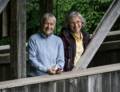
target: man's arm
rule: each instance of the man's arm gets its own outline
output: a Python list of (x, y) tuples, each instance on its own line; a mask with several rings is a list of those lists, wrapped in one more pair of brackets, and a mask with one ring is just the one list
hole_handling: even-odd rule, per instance
[(57, 62), (56, 66), (59, 70), (63, 71), (65, 61), (64, 60), (64, 49), (62, 40), (60, 39), (59, 45), (58, 46), (58, 50), (57, 61), (55, 62)]
[(41, 70), (39, 71), (47, 72), (49, 70), (47, 68), (40, 64), (36, 56), (37, 52), (37, 48), (36, 44), (34, 40), (30, 39), (28, 43), (28, 55), (29, 61), (28, 61), (31, 65), (37, 69)]

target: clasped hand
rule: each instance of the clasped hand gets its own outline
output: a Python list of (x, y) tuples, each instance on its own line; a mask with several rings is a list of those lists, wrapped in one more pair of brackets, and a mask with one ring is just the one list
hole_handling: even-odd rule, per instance
[(48, 73), (53, 75), (54, 74), (59, 74), (63, 71), (62, 70), (61, 68), (51, 67), (53, 68), (48, 69)]

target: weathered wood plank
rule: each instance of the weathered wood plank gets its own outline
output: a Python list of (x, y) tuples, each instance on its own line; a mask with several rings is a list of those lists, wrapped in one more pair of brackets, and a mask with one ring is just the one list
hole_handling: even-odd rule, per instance
[(0, 92), (7, 92), (7, 90), (6, 89), (2, 89), (1, 91), (0, 89)]
[(67, 89), (66, 88), (65, 84), (66, 80), (59, 80), (61, 81), (56, 81), (56, 85), (57, 89), (56, 87), (57, 90), (55, 91), (60, 92), (69, 92), (65, 90)]
[(103, 82), (102, 80), (103, 84), (102, 87), (103, 87), (102, 91), (105, 92), (111, 92), (111, 73), (106, 73), (108, 74), (104, 74), (103, 77)]
[(9, 1), (10, 0), (0, 0), (0, 14), (2, 12), (7, 5)]
[(108, 51), (113, 50), (120, 49), (120, 40), (116, 40), (118, 41), (112, 41), (104, 42), (99, 49), (99, 51)]
[(12, 92), (28, 92), (28, 90), (26, 86), (24, 86), (22, 87), (11, 88), (10, 90)]
[(2, 14), (0, 14), (0, 38), (2, 38)]
[(42, 89), (39, 89), (39, 85), (37, 84), (33, 84), (35, 85), (30, 85), (28, 89), (29, 91), (27, 92), (40, 92), (38, 91)]
[(70, 92), (70, 88), (71, 84), (69, 79), (66, 79), (65, 82), (65, 92)]
[(109, 32), (107, 36), (113, 36), (120, 35), (120, 30), (115, 30), (117, 31), (113, 31)]
[(10, 62), (10, 54), (8, 53), (4, 54), (0, 54), (0, 64), (9, 64)]
[(103, 51), (98, 51), (92, 60), (92, 63), (91, 61), (88, 67), (93, 67), (105, 65), (115, 64), (120, 63), (120, 49), (115, 49), (117, 50), (107, 50), (109, 51), (106, 50), (102, 52)]
[(11, 0), (10, 9), (11, 7), (10, 26), (10, 35), (11, 41), (10, 58), (11, 60), (9, 61), (13, 61), (11, 63), (11, 68), (12, 72), (11, 73), (12, 76), (10, 77), (14, 78), (18, 78), (25, 77), (26, 75), (26, 45), (25, 47), (26, 43), (26, 0)]
[(8, 64), (3, 64), (1, 65), (0, 66), (0, 81), (3, 81), (11, 79), (10, 78), (10, 73), (9, 75), (10, 71), (10, 65)]
[(111, 82), (112, 85), (110, 86), (112, 87), (111, 92), (119, 92), (120, 90), (120, 72), (114, 72), (116, 73), (112, 73)]
[(114, 0), (110, 7), (106, 13), (96, 29), (95, 34), (94, 32), (93, 37), (87, 48), (85, 52), (82, 56), (80, 60), (78, 61), (77, 66), (72, 70), (74, 71), (80, 69), (86, 68), (94, 56), (100, 46), (110, 30), (113, 25), (119, 16), (120, 14), (120, 0)]
[(113, 32), (109, 32), (109, 33), (105, 39), (104, 42), (111, 41), (120, 40), (120, 30)]
[(102, 92), (102, 74), (97, 74), (99, 75), (92, 75), (88, 77), (88, 92)]
[(56, 89), (56, 82), (45, 82), (47, 83), (35, 84), (30, 86), (29, 92), (57, 92)]
[(77, 79), (73, 78), (74, 79), (69, 79), (65, 81), (65, 89), (66, 87), (65, 92), (77, 92), (78, 88), (77, 90)]
[(78, 78), (78, 82), (77, 86), (78, 92), (88, 92), (88, 76), (83, 76)]
[(4, 46), (0, 46), (0, 51), (3, 50), (10, 49), (10, 45), (2, 45)]
[(7, 8), (5, 8), (2, 14), (2, 37), (6, 37), (8, 34), (7, 35), (8, 29), (8, 24), (7, 23), (8, 19), (7, 12)]
[[(112, 72), (97, 74), (85, 76), (79, 76), (79, 78), (68, 79), (64, 81), (67, 81), (67, 85), (64, 87), (66, 88), (65, 92), (119, 92), (120, 88), (120, 79), (119, 74), (120, 76), (120, 71), (114, 71), (116, 72)], [(53, 85), (50, 84), (52, 83), (52, 84), (57, 82), (47, 82), (45, 83), (37, 84), (39, 83), (37, 83), (33, 85), (32, 84), (30, 89), (25, 91), (24, 88), (25, 87), (19, 87), (8, 89), (4, 89), (4, 88), (1, 90), (0, 91), (3, 92), (60, 92), (60, 91), (54, 90), (54, 87), (57, 88), (59, 87), (56, 87)], [(62, 90), (61, 92), (64, 92)]]

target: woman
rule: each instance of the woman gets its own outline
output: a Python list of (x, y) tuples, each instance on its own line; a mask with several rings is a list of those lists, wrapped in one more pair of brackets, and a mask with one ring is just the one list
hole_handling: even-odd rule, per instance
[(72, 70), (74, 66), (76, 66), (77, 63), (80, 58), (80, 57), (83, 53), (85, 50), (87, 45), (88, 45), (90, 38), (89, 34), (86, 32), (82, 31), (83, 26), (84, 28), (85, 21), (81, 14), (78, 12), (74, 11), (70, 13), (67, 17), (66, 21), (65, 25), (66, 24), (64, 28), (62, 28), (62, 30), (60, 34), (61, 39), (62, 38), (64, 46), (65, 56), (65, 62), (64, 71), (68, 71)]

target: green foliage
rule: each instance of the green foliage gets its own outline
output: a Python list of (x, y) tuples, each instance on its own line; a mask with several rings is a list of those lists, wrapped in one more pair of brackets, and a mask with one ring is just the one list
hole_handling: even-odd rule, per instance
[(0, 45), (6, 45), (10, 43), (10, 38), (8, 37), (4, 37), (0, 39)]
[[(95, 29), (97, 25), (108, 8), (112, 1), (113, 0), (54, 0), (54, 14), (56, 15), (57, 21), (56, 29), (55, 33), (57, 34), (61, 31), (61, 27), (63, 26), (65, 15), (70, 11), (76, 10), (80, 12), (84, 17), (86, 20), (86, 25), (84, 29), (89, 32), (92, 33)], [(38, 30), (40, 22), (40, 14), (39, 5), (39, 1), (42, 1), (40, 0), (28, 0), (27, 3), (27, 32), (28, 36), (32, 34)]]
[(53, 6), (55, 6), (54, 11), (55, 12), (56, 12), (57, 23), (56, 28), (56, 33), (58, 34), (61, 30), (61, 28), (63, 24), (66, 13), (67, 15), (68, 10), (70, 10), (72, 5), (75, 3), (75, 0), (56, 0), (56, 5)]
[[(27, 6), (26, 4), (27, 8), (27, 32), (28, 36), (34, 33), (38, 30), (40, 22), (39, 23), (40, 19), (40, 15), (39, 4), (39, 0), (27, 0)], [(27, 38), (28, 38), (28, 37), (27, 36)]]
[(89, 32), (92, 33), (95, 29), (97, 25), (103, 16), (107, 9), (111, 3), (112, 0), (57, 0), (56, 6), (58, 7), (56, 8), (57, 14), (57, 23), (58, 21), (57, 28), (57, 32), (58, 34), (60, 30), (63, 22), (64, 20), (64, 14), (65, 16), (67, 12), (72, 11), (78, 11), (83, 15), (86, 20), (86, 25), (84, 29)]

